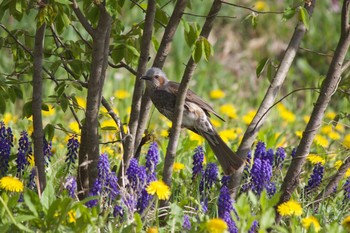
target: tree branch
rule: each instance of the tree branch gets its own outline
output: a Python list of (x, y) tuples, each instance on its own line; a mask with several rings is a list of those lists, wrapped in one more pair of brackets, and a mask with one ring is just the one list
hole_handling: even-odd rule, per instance
[[(173, 12), (165, 29), (162, 39), (153, 64), (154, 67), (162, 68), (168, 55), (170, 50), (170, 46), (174, 36), (179, 24), (184, 11), (187, 5), (187, 0), (178, 0), (175, 5)], [(148, 95), (148, 91), (146, 90), (143, 95), (141, 105), (140, 115), (135, 142), (135, 149), (140, 147), (141, 140), (146, 128), (147, 122), (149, 118), (149, 115), (152, 103)]]
[(73, 10), (78, 19), (88, 33), (93, 37), (94, 35), (94, 30), (93, 28), (85, 17), (82, 13), (80, 9), (76, 0), (72, 0), (72, 2)]
[[(285, 177), (281, 188), (282, 194), (276, 207), (280, 204), (289, 200), (292, 194), (299, 182), (299, 177), (307, 155), (310, 151), (313, 140), (319, 127), (321, 126), (324, 113), (330, 101), (332, 96), (335, 92), (341, 79), (342, 65), (350, 45), (350, 36), (347, 30), (342, 29), (340, 38), (326, 77), (322, 83), (321, 90), (309, 120), (297, 149), (295, 156), (292, 161)], [(349, 4), (350, 0), (346, 0), (343, 2), (342, 19), (341, 27), (348, 23), (343, 20), (348, 20), (349, 8)], [(280, 223), (281, 216), (276, 212), (276, 223)]]
[[(163, 179), (165, 183), (169, 186), (171, 186), (172, 180), (173, 165), (175, 161), (176, 151), (178, 140), (180, 133), (183, 115), (184, 106), (186, 95), (189, 85), (189, 83), (193, 74), (197, 64), (196, 64), (191, 56), (187, 64), (180, 84), (176, 101), (174, 117), (172, 124), (171, 132), (164, 163), (163, 174)], [(214, 21), (217, 15), (221, 8), (221, 0), (214, 0), (205, 22), (199, 35), (207, 39), (213, 26)]]
[[(302, 38), (303, 38), (306, 31), (305, 25), (301, 22), (299, 22), (296, 28), (288, 46), (285, 52), (274, 78), (273, 78), (263, 100), (260, 105), (258, 110), (252, 121), (249, 125), (244, 135), (241, 143), (238, 149), (237, 153), (242, 159), (246, 159), (247, 156), (255, 140), (257, 134), (259, 130), (262, 126), (266, 119), (267, 115), (265, 112), (272, 106), (283, 83), (286, 77), (292, 63), (300, 46)], [(243, 165), (242, 168), (238, 170), (231, 175), (231, 181), (229, 185), (230, 190), (233, 196), (237, 195), (238, 188), (240, 184), (241, 179), (243, 170)], [(304, 6), (307, 10), (310, 16), (312, 15), (316, 0), (314, 0), (310, 6), (306, 4)]]
[(245, 9), (258, 14), (282, 14), (285, 12), (281, 11), (259, 11), (254, 9), (250, 7), (240, 5), (232, 3), (231, 3), (224, 1), (220, 1), (224, 4), (240, 8)]
[[(140, 117), (142, 93), (144, 89), (144, 82), (140, 78), (146, 71), (149, 54), (149, 48), (150, 50), (153, 29), (153, 25), (155, 17), (156, 9), (156, 0), (148, 0), (148, 4), (147, 11), (145, 17), (145, 21), (141, 43), (141, 48), (140, 56), (138, 64), (137, 72), (135, 84), (132, 101), (131, 111), (129, 123), (129, 128), (128, 137), (125, 138), (123, 161), (123, 165), (120, 166), (118, 176), (122, 178), (126, 169), (129, 165), (129, 160), (133, 157), (135, 148), (135, 140)], [(122, 183), (122, 179), (119, 179), (120, 184)]]
[(42, 72), (43, 48), (45, 32), (46, 28), (46, 23), (44, 23), (37, 28), (35, 36), (33, 59), (33, 90), (32, 101), (33, 123), (33, 131), (34, 151), (34, 155), (35, 165), (37, 168), (39, 181), (38, 190), (40, 194), (42, 193), (45, 188), (46, 184), (45, 166), (44, 151), (44, 136), (42, 118)]

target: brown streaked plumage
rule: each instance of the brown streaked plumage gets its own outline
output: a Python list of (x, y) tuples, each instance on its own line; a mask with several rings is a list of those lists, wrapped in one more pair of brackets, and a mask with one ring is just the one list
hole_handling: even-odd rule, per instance
[[(210, 112), (220, 119), (224, 121), (214, 110), (213, 108), (193, 92), (189, 89), (186, 94), (182, 125), (182, 126), (200, 135), (205, 138), (213, 151), (226, 174), (229, 174), (241, 167), (243, 160), (230, 149), (218, 134), (210, 121)], [(160, 113), (166, 116), (169, 120), (173, 119), (174, 110), (179, 87), (179, 83), (168, 80), (165, 74), (161, 69), (155, 67), (151, 67), (142, 78), (148, 82), (146, 82), (151, 100)]]

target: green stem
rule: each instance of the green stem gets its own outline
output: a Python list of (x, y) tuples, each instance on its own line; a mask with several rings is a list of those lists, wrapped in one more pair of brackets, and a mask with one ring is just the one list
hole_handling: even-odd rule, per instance
[(0, 200), (3, 205), (5, 209), (8, 213), (10, 218), (15, 225), (17, 225), (17, 223), (12, 214), (8, 208), (8, 207), (0, 195)]
[(157, 229), (159, 229), (159, 221), (158, 212), (159, 200), (157, 196), (156, 197), (155, 209), (155, 213), (156, 223)]

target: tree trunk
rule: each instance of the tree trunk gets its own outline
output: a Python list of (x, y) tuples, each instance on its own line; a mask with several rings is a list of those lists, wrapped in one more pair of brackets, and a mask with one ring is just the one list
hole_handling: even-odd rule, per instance
[(97, 27), (93, 32), (92, 59), (90, 71), (90, 76), (88, 82), (86, 114), (85, 121), (82, 128), (80, 149), (79, 151), (78, 184), (79, 198), (82, 199), (88, 195), (89, 191), (98, 175), (97, 165), (100, 154), (99, 149), (98, 117), (106, 71), (108, 65), (109, 47), (111, 24), (112, 21), (110, 16), (103, 5), (101, 3), (99, 6), (100, 15)]
[[(281, 188), (282, 193), (278, 205), (289, 200), (293, 192), (299, 183), (299, 177), (301, 173), (301, 170), (308, 154), (309, 154), (312, 143), (317, 131), (321, 125), (324, 113), (330, 101), (332, 96), (335, 92), (341, 79), (342, 66), (347, 52), (349, 48), (350, 42), (349, 15), (349, 6), (350, 0), (344, 0), (342, 11), (341, 35), (326, 77), (323, 82), (321, 88), (316, 104), (315, 104), (310, 118), (297, 149), (296, 153), (292, 160), (291, 164), (288, 170)], [(276, 217), (277, 224), (281, 220), (281, 216), (277, 212)]]

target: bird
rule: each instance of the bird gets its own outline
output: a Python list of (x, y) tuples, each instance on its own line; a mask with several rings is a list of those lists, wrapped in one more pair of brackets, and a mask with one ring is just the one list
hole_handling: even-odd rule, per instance
[[(224, 120), (212, 107), (196, 94), (189, 89), (186, 94), (184, 106), (183, 117), (181, 127), (186, 128), (205, 138), (207, 142), (217, 158), (225, 174), (229, 175), (230, 174), (241, 167), (244, 162), (237, 154), (230, 149), (219, 135), (210, 120), (210, 114), (214, 115), (224, 122)], [(173, 121), (176, 101), (180, 84), (169, 80), (164, 72), (160, 68), (152, 67), (146, 71), (145, 75), (141, 76), (141, 79), (146, 81), (146, 88), (151, 100), (160, 113), (170, 120)]]

